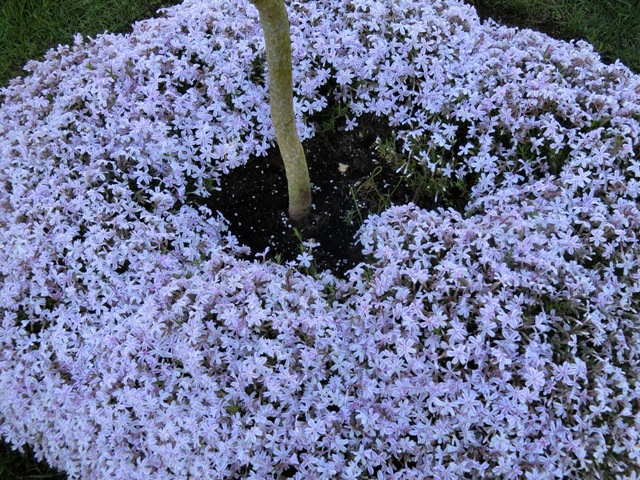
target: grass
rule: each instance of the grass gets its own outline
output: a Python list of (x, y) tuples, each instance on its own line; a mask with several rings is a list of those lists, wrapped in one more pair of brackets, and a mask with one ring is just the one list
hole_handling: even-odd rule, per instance
[[(105, 31), (120, 33), (128, 32), (132, 22), (153, 15), (158, 8), (178, 3), (180, 0), (2, 0), (0, 8), (0, 87), (7, 85), (12, 77), (24, 74), (22, 68), (27, 60), (40, 58), (50, 47), (71, 42), (76, 31), (90, 37)], [(620, 59), (635, 72), (640, 72), (640, 4), (635, 0), (465, 0), (477, 7), (482, 17), (490, 17), (510, 25), (534, 28), (563, 39), (580, 38), (592, 43), (608, 63)], [(5, 480), (63, 480), (65, 476), (36, 461), (31, 454), (18, 454), (0, 441), (0, 479)]]
[(502, 23), (515, 26), (524, 26), (542, 31), (557, 38), (566, 39), (583, 39), (594, 45), (595, 49), (601, 54), (605, 62), (612, 62), (619, 59), (636, 73), (640, 72), (640, 3), (636, 0), (464, 0), (468, 3), (475, 5), (482, 16), (489, 16)]
[(1, 0), (0, 5), (0, 86), (5, 86), (12, 77), (24, 74), (22, 68), (26, 61), (39, 58), (50, 48), (58, 45), (71, 43), (76, 32), (89, 36), (94, 36), (107, 30), (116, 33), (127, 32), (134, 21), (152, 16), (158, 8), (178, 3), (180, 0)]

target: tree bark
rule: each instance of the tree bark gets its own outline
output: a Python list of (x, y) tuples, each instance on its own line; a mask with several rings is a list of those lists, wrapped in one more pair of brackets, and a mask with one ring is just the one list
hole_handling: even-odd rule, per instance
[(289, 218), (298, 221), (304, 219), (309, 214), (311, 205), (311, 193), (309, 173), (304, 151), (296, 127), (293, 105), (292, 70), (290, 26), (284, 0), (251, 0), (258, 10), (260, 21), (263, 29), (266, 47), (268, 74), (268, 85), (270, 97), (270, 113), (276, 136), (276, 140), (283, 160), (287, 179), (289, 200)]

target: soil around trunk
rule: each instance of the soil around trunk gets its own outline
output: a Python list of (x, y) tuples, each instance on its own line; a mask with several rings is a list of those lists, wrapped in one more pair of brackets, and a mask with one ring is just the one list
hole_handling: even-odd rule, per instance
[[(316, 126), (316, 135), (303, 143), (311, 177), (313, 202), (310, 217), (300, 222), (292, 222), (287, 215), (288, 201), (286, 179), (281, 157), (277, 147), (270, 148), (266, 157), (252, 158), (246, 165), (234, 169), (223, 177), (220, 191), (214, 191), (205, 203), (214, 211), (219, 211), (230, 223), (229, 228), (242, 244), (250, 247), (252, 256), (268, 251), (265, 258), (283, 262), (294, 260), (301, 251), (301, 241), (319, 244), (312, 250), (317, 270), (331, 269), (334, 274), (340, 275), (364, 259), (354, 237), (367, 213), (378, 211), (382, 192), (396, 186), (391, 165), (381, 159), (376, 150), (376, 143), (393, 141), (395, 133), (385, 118), (366, 115), (359, 119), (359, 125), (352, 131), (336, 128), (323, 128), (321, 121)], [(392, 198), (396, 203), (409, 201), (407, 188), (397, 188)]]

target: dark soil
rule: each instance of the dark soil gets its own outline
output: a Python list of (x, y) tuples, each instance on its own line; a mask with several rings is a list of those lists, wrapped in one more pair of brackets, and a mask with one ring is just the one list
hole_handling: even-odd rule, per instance
[(45, 462), (36, 461), (32, 447), (24, 446), (25, 452), (22, 454), (11, 449), (8, 444), (3, 441), (0, 444), (0, 480), (63, 480), (67, 479), (66, 473), (57, 470), (51, 467)]
[[(266, 157), (253, 158), (247, 165), (235, 169), (223, 177), (220, 192), (214, 192), (207, 202), (211, 209), (220, 211), (230, 222), (230, 230), (241, 243), (250, 247), (252, 255), (260, 254), (269, 248), (266, 257), (283, 262), (294, 260), (301, 251), (301, 242), (294, 229), (298, 230), (303, 241), (315, 241), (319, 245), (312, 250), (317, 270), (329, 269), (338, 275), (363, 260), (360, 247), (355, 244), (354, 236), (367, 213), (380, 211), (388, 202), (403, 203), (413, 199), (407, 185), (401, 183), (390, 162), (381, 159), (376, 150), (376, 141), (394, 141), (395, 133), (384, 118), (367, 115), (360, 118), (359, 126), (350, 132), (339, 128), (323, 131), (323, 119), (318, 119), (316, 135), (303, 143), (312, 183), (313, 204), (311, 214), (302, 222), (294, 223), (287, 217), (288, 201), (285, 172), (280, 154), (276, 147), (270, 149)], [(395, 193), (388, 199), (391, 190)]]

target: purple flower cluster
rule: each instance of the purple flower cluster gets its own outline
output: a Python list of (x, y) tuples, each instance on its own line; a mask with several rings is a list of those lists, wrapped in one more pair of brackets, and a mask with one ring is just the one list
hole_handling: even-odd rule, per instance
[(265, 152), (275, 139), (268, 112), (263, 40), (256, 12), (250, 2), (188, 0), (155, 19), (137, 23), (130, 35), (103, 35), (58, 48), (0, 93), (0, 434), (17, 447), (32, 444), (38, 456), (78, 479), (286, 478), (309, 479), (447, 479), (470, 478), (533, 479), (632, 479), (640, 467), (640, 208), (640, 78), (620, 64), (604, 65), (587, 43), (563, 43), (534, 32), (480, 23), (473, 9), (454, 0), (289, 1), (299, 130), (305, 139), (315, 134), (308, 119), (334, 99), (348, 105), (350, 129), (364, 112), (388, 116), (403, 142), (405, 154), (438, 177), (472, 182), (471, 200), (464, 212), (397, 206), (367, 220), (357, 238), (369, 259), (339, 279), (329, 272), (310, 274), (312, 248), (290, 265), (248, 259), (221, 215), (193, 202), (230, 170)]

